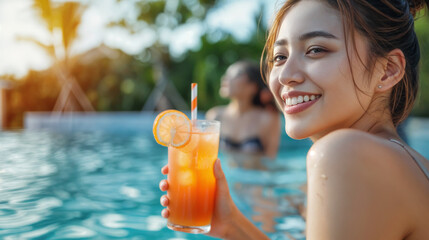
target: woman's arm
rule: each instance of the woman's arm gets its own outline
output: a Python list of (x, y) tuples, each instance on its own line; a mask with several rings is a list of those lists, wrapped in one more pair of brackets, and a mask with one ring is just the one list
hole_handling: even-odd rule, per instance
[(251, 222), (239, 211), (237, 211), (234, 215), (233, 219), (230, 223), (229, 228), (225, 235), (224, 239), (237, 240), (259, 240), (270, 239), (262, 232)]
[(270, 111), (269, 116), (269, 121), (266, 121), (266, 127), (264, 128), (262, 140), (263, 139), (265, 143), (264, 145), (265, 149), (265, 155), (271, 159), (275, 159), (277, 155), (278, 151), (281, 133), (281, 124), (280, 115), (277, 113), (271, 113)]

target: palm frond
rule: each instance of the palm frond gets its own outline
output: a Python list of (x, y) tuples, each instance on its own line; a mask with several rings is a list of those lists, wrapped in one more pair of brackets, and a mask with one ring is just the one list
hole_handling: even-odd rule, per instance
[(46, 52), (50, 57), (55, 58), (55, 50), (53, 45), (51, 44), (45, 44), (36, 39), (32, 37), (26, 36), (17, 36), (15, 39), (18, 41), (24, 41), (31, 42), (35, 44), (46, 51)]
[(61, 15), (61, 23), (60, 27), (62, 32), (63, 45), (67, 53), (72, 42), (76, 39), (78, 27), (80, 25), (83, 13), (86, 7), (79, 3), (75, 2), (66, 2), (59, 8)]
[(50, 32), (51, 31), (52, 33), (54, 26), (53, 11), (51, 1), (49, 0), (33, 0), (33, 8), (37, 11), (39, 15), (46, 24)]

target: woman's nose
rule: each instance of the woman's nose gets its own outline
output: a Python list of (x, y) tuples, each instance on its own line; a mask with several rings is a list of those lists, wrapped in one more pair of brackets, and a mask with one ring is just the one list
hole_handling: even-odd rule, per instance
[(291, 56), (290, 56), (288, 60), (281, 67), (279, 74), (279, 80), (282, 85), (286, 85), (291, 86), (299, 84), (303, 82), (305, 78), (303, 73), (302, 64), (295, 58)]

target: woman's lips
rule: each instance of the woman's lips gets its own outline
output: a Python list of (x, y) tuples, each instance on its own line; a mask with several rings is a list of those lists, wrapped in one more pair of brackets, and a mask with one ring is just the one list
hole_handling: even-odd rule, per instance
[[(301, 112), (305, 110), (311, 106), (319, 100), (321, 96), (320, 95), (316, 95), (314, 99), (310, 99), (307, 101), (302, 101), (301, 103), (297, 103), (293, 101), (292, 103), (291, 102), (290, 100), (287, 100), (288, 103), (287, 105), (285, 100), (284, 112), (287, 114), (295, 114)], [(289, 105), (289, 104), (295, 104), (293, 105)]]

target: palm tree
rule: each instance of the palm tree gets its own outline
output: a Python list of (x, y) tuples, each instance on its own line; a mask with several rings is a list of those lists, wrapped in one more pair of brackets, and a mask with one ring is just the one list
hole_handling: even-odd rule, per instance
[[(87, 111), (94, 111), (93, 107), (85, 94), (74, 77), (70, 73), (68, 66), (68, 62), (70, 55), (70, 48), (74, 40), (76, 39), (78, 26), (80, 25), (85, 6), (77, 2), (65, 2), (54, 4), (49, 0), (33, 0), (33, 7), (39, 14), (39, 15), (46, 25), (51, 35), (52, 42), (48, 45), (41, 43), (34, 39), (28, 39), (45, 49), (54, 62), (54, 68), (58, 80), (62, 86), (60, 93), (53, 110), (54, 113), (60, 113), (64, 111), (71, 111), (79, 109), (79, 105), (82, 110)], [(61, 31), (61, 42), (56, 41), (55, 34)]]

